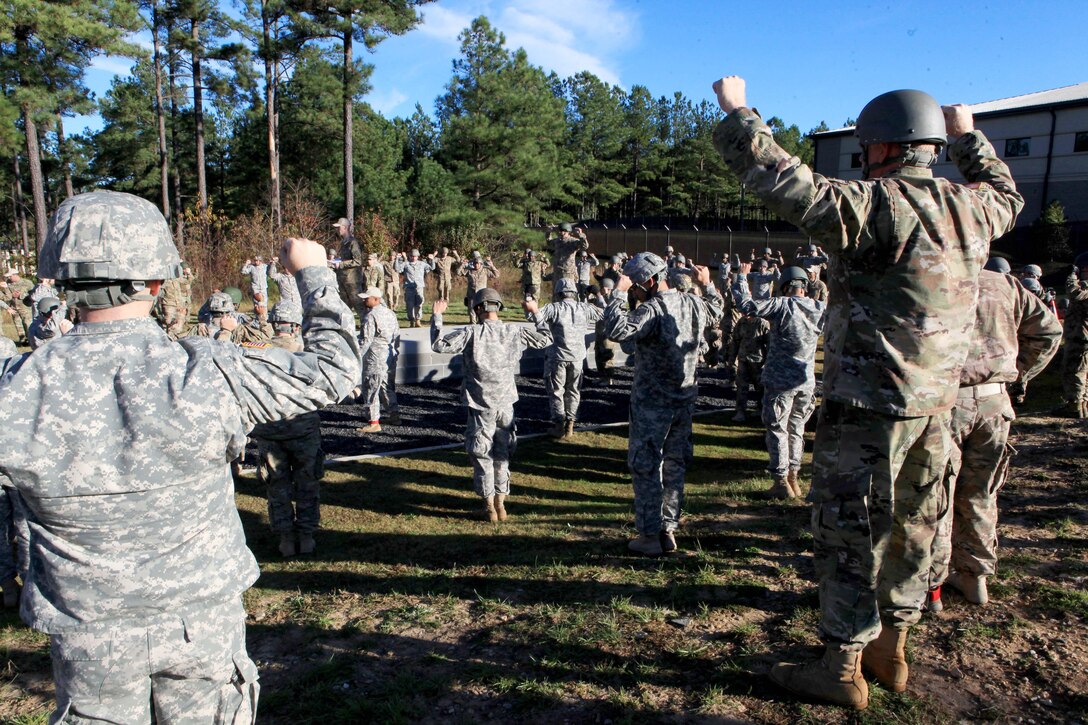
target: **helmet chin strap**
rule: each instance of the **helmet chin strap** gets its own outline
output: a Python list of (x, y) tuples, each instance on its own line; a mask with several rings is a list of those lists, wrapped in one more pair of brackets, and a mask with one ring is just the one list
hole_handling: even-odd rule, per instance
[(938, 161), (943, 147), (938, 144), (935, 152), (930, 150), (911, 146), (904, 144), (900, 144), (901, 152), (899, 156), (887, 158), (881, 163), (875, 166), (869, 165), (867, 145), (862, 147), (861, 158), (861, 167), (863, 179), (872, 178), (872, 172), (897, 164), (905, 166), (928, 168)]

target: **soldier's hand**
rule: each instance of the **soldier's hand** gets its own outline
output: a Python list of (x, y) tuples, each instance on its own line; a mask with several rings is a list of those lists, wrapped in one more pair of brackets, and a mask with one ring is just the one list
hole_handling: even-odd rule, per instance
[(432, 305), (432, 314), (443, 314), (446, 310), (448, 306), (448, 301), (440, 299), (435, 301)]
[(744, 79), (738, 76), (728, 76), (715, 81), (712, 86), (718, 101), (719, 106), (727, 115), (737, 108), (746, 107), (746, 88)]
[(532, 314), (537, 312), (539, 309), (539, 305), (536, 299), (527, 299), (522, 301), (522, 306), (526, 313)]
[(707, 266), (697, 265), (693, 265), (692, 269), (693, 269), (695, 273), (694, 277), (697, 282), (704, 287), (710, 284), (711, 278), (711, 274), (709, 269)]
[(321, 245), (311, 240), (299, 238), (288, 238), (281, 247), (279, 254), (280, 260), (284, 267), (289, 273), (294, 274), (306, 267), (314, 266), (325, 267), (327, 259), (326, 251)]
[(616, 291), (621, 292), (625, 292), (630, 289), (633, 284), (631, 279), (627, 275), (621, 274), (617, 282), (615, 287)]
[(748, 275), (752, 269), (752, 262), (740, 262), (738, 270), (738, 274), (744, 275)]
[(947, 136), (949, 137), (950, 141), (954, 141), (970, 131), (974, 130), (973, 120), (973, 116), (968, 106), (961, 104), (956, 104), (949, 106), (942, 106), (942, 111), (945, 118)]
[(232, 331), (237, 328), (239, 324), (236, 317), (231, 314), (226, 314), (220, 320), (220, 326), (222, 330)]

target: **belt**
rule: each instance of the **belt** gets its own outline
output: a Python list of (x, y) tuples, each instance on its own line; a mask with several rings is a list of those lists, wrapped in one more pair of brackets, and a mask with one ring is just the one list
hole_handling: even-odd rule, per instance
[(984, 384), (969, 386), (964, 386), (959, 388), (958, 397), (963, 398), (973, 398), (978, 399), (1003, 394), (1005, 391), (1005, 383), (986, 383)]

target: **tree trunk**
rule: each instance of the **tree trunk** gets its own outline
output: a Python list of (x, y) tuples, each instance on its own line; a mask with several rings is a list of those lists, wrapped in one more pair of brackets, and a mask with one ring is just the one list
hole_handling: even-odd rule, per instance
[(59, 157), (63, 170), (66, 198), (71, 198), (74, 194), (73, 185), (64, 132), (63, 127), (62, 115), (57, 112), (57, 130), (58, 152)]
[[(172, 161), (170, 174), (172, 191), (175, 227), (175, 239), (180, 249), (184, 247), (185, 240), (184, 217), (181, 197), (180, 172), (176, 160), (178, 156), (178, 140), (177, 136), (178, 116), (176, 81), (177, 71), (177, 51), (168, 49), (167, 59), (169, 72), (168, 79), (168, 88), (170, 99), (170, 113), (171, 117), (170, 138), (170, 152)], [(166, 27), (167, 37), (171, 37), (173, 24), (168, 15)]]
[(47, 229), (47, 217), (46, 204), (40, 158), (39, 143), (36, 125), (33, 119), (33, 113), (28, 104), (23, 104), (22, 109), (31, 183), (31, 189), (35, 227), (36, 250), (40, 253), (45, 241)]
[(160, 58), (160, 30), (158, 6), (159, 1), (155, 0), (152, 4), (153, 58), (156, 100), (156, 112), (158, 124), (158, 132), (161, 190), (161, 208), (169, 226), (171, 219), (171, 209), (169, 195), (169, 159), (167, 149), (165, 115), (162, 85), (162, 72)]
[(21, 172), (18, 151), (14, 155), (14, 194), (16, 206), (17, 233), (21, 240), (22, 248), (24, 255), (29, 254), (29, 247), (28, 228), (25, 210), (25, 204), (21, 176)]
[(199, 207), (201, 211), (207, 210), (208, 200), (205, 161), (203, 111), (202, 106), (201, 52), (199, 48), (199, 23), (194, 19), (191, 24), (191, 36), (193, 43), (191, 59), (193, 86), (193, 99), (196, 149), (195, 158), (197, 177), (197, 186)]
[(264, 53), (266, 104), (266, 113), (270, 179), (270, 196), (271, 218), (276, 230), (282, 228), (282, 220), (279, 166), (278, 137), (276, 102), (278, 81), (276, 64), (272, 56), (271, 37), (271, 20), (268, 15), (267, 2), (262, 0), (262, 26), (264, 46)]
[(345, 215), (350, 225), (349, 229), (353, 227), (354, 196), (353, 181), (353, 97), (351, 88), (353, 77), (353, 18), (350, 12), (346, 18), (343, 49), (343, 93), (344, 171)]

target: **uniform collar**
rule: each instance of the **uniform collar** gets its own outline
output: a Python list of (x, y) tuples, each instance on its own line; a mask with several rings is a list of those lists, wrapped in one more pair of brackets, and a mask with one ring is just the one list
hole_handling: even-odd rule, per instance
[(68, 334), (73, 335), (96, 335), (121, 334), (135, 332), (154, 332), (165, 336), (165, 333), (151, 317), (142, 317), (102, 322), (81, 322), (72, 329)]

